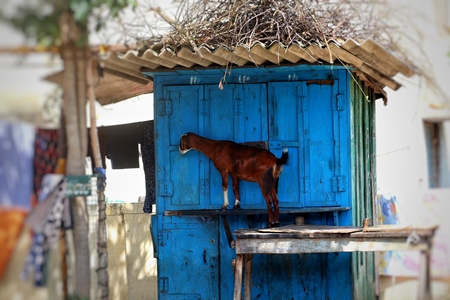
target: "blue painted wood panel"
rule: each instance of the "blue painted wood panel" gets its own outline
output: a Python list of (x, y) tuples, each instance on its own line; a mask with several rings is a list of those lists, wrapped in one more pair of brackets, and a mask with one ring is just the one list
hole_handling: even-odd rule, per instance
[(163, 224), (160, 232), (159, 245), (159, 253), (158, 284), (160, 299), (220, 299), (219, 282), (219, 253), (218, 222), (218, 218), (180, 217), (168, 217)]
[(166, 209), (195, 209), (200, 207), (206, 200), (208, 195), (203, 192), (201, 182), (202, 178), (205, 178), (203, 165), (205, 160), (202, 155), (195, 151), (189, 152), (190, 160), (179, 154), (179, 141), (182, 134), (188, 131), (199, 132), (202, 127), (199, 122), (201, 117), (200, 110), (201, 100), (203, 97), (203, 88), (200, 86), (170, 86), (165, 89), (165, 98), (159, 101), (160, 109), (157, 110), (160, 117), (161, 121), (167, 124), (168, 134), (167, 144), (163, 147), (167, 150), (168, 155), (164, 164), (165, 178), (157, 183), (161, 186), (159, 190), (160, 196), (164, 196), (166, 200), (165, 205)]
[(279, 180), (278, 195), (280, 207), (304, 207), (304, 197), (301, 191), (302, 187), (301, 182), (303, 174), (302, 170), (305, 159), (300, 147), (300, 138), (302, 131), (300, 120), (303, 91), (303, 82), (278, 82), (269, 84), (269, 143), (271, 151), (279, 158), (283, 148), (288, 148), (289, 152), (289, 157), (288, 164), (284, 168)]
[[(349, 174), (350, 121), (347, 91), (348, 82), (343, 70), (320, 72), (313, 68), (300, 72), (291, 68), (264, 71), (266, 75), (258, 75), (259, 69), (249, 69), (246, 77), (243, 70), (237, 70), (229, 76), (223, 90), (218, 89), (217, 83), (221, 77), (219, 73), (205, 70), (178, 75), (159, 75), (155, 77), (155, 112), (157, 147), (157, 214), (152, 223), (158, 259), (159, 299), (232, 299), (234, 283), (232, 261), (235, 257), (234, 249), (229, 248), (220, 217), (165, 216), (166, 210), (186, 210), (219, 209), (223, 201), (220, 175), (207, 157), (196, 151), (190, 151), (184, 155), (179, 155), (178, 146), (181, 134), (191, 131), (212, 139), (228, 139), (238, 142), (267, 141), (271, 152), (279, 157), (284, 146), (289, 149), (290, 159), (280, 178), (279, 190), (280, 208), (351, 206), (351, 178)], [(351, 255), (330, 254), (279, 255), (255, 255), (253, 262), (252, 299), (351, 299)], [(256, 183), (240, 182), (242, 210), (267, 207)], [(308, 224), (350, 225), (351, 212), (337, 213), (315, 213), (305, 215)], [(235, 215), (227, 217), (232, 231), (239, 228), (264, 228), (267, 221), (267, 215)], [(281, 225), (295, 223), (295, 215), (280, 215)], [(234, 200), (230, 177), (229, 190), (230, 205)]]
[(347, 150), (350, 139), (348, 134), (349, 130), (344, 127), (347, 123), (345, 122), (348, 117), (348, 105), (344, 100), (343, 95), (339, 94), (337, 80), (332, 84), (326, 84), (306, 83), (306, 90), (302, 112), (303, 134), (301, 141), (304, 148), (304, 182), (305, 206), (340, 206), (348, 204), (349, 188), (349, 162)]

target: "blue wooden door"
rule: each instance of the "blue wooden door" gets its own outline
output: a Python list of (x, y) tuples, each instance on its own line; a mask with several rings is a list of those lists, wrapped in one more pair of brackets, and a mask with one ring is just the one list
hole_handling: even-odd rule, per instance
[(348, 110), (347, 105), (339, 94), (337, 81), (330, 81), (325, 84), (303, 81), (305, 82), (292, 82), (270, 83), (269, 88), (269, 137), (271, 151), (279, 155), (282, 148), (287, 147), (289, 151), (289, 163), (285, 168), (280, 178), (279, 191), (280, 207), (340, 206), (348, 204), (348, 168), (344, 167), (348, 165), (348, 144), (349, 138), (346, 127), (346, 114)]
[(349, 189), (349, 148), (348, 103), (338, 91), (338, 81), (332, 81), (325, 83), (313, 81), (303, 83), (305, 97), (302, 98), (302, 107), (301, 120), (303, 132), (301, 142), (303, 146), (304, 164), (303, 184), (304, 206), (341, 206), (348, 205)]
[(212, 299), (220, 299), (219, 282), (219, 253), (218, 222), (217, 218), (183, 217), (166, 217), (163, 225), (163, 229), (159, 231), (159, 259), (158, 274), (159, 284), (158, 284), (160, 299), (169, 300), (181, 299), (189, 300)]
[(186, 155), (182, 156), (179, 152), (179, 143), (181, 135), (190, 131), (201, 134), (203, 128), (202, 124), (203, 114), (201, 110), (203, 95), (203, 88), (200, 86), (168, 86), (165, 90), (164, 99), (159, 100), (158, 121), (163, 123), (160, 126), (164, 128), (168, 135), (159, 139), (166, 142), (164, 146), (165, 152), (159, 154), (165, 158), (163, 164), (157, 167), (163, 170), (164, 180), (158, 180), (159, 188), (159, 196), (164, 197), (165, 201), (160, 202), (162, 210), (187, 209), (198, 209), (209, 200), (202, 185), (202, 180), (208, 175), (204, 173), (204, 158), (198, 151), (191, 151)]

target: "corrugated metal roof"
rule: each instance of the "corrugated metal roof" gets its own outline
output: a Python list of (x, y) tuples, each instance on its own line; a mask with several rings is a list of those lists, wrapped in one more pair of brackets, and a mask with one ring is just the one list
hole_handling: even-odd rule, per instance
[(413, 69), (404, 62), (398, 59), (372, 40), (366, 40), (360, 44), (352, 40), (348, 40), (342, 43), (332, 41), (326, 45), (320, 45), (316, 43), (305, 45), (294, 43), (288, 46), (278, 43), (267, 46), (258, 43), (249, 48), (238, 46), (233, 52), (225, 47), (212, 49), (206, 46), (200, 46), (196, 52), (192, 51), (186, 47), (180, 47), (174, 50), (171, 46), (164, 47), (159, 50), (148, 49), (141, 55), (136, 51), (129, 51), (124, 54), (110, 53), (104, 57), (105, 71), (129, 80), (142, 84), (146, 84), (152, 80), (142, 75), (143, 70), (152, 70), (156, 71), (180, 68), (202, 68), (225, 67), (231, 63), (238, 66), (253, 65), (257, 66), (280, 65), (291, 65), (308, 63), (313, 64), (342, 64), (354, 67), (358, 73), (363, 75), (363, 80), (369, 80), (372, 85), (382, 89), (386, 86), (393, 90), (397, 90), (401, 86), (393, 77), (399, 73), (407, 77), (414, 75)]

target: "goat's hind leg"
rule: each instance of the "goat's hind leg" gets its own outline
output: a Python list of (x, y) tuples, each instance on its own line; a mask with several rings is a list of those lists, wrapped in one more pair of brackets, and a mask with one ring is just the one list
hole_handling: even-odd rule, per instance
[(272, 200), (269, 193), (263, 192), (263, 195), (266, 202), (266, 204), (268, 211), (268, 218), (267, 227), (270, 228), (275, 226), (271, 226), (274, 224), (274, 215), (272, 207)]
[(275, 189), (272, 189), (270, 193), (271, 199), (272, 197), (273, 205), (274, 217), (272, 221), (272, 227), (278, 227), (279, 225), (279, 200), (277, 196), (277, 193)]
[(268, 191), (267, 186), (264, 186), (261, 182), (260, 185), (261, 191), (265, 200), (268, 211), (268, 218), (267, 227), (270, 228), (272, 227), (273, 221), (274, 215), (273, 217), (272, 202), (272, 198), (271, 198), (269, 190)]
[(277, 180), (274, 176), (272, 169), (268, 169), (264, 175), (261, 187), (266, 203), (268, 210), (268, 227), (277, 227), (279, 223), (279, 219), (278, 213), (279, 215), (278, 204), (278, 199), (276, 195), (276, 189), (278, 188), (278, 184)]

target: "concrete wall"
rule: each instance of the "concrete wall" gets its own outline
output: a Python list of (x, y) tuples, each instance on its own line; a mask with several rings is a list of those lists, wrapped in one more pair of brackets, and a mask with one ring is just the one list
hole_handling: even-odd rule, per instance
[(153, 246), (150, 233), (150, 215), (143, 213), (143, 203), (136, 203), (132, 204), (107, 204), (107, 223), (108, 245), (108, 267), (110, 294), (110, 299), (157, 299), (157, 274), (156, 259), (153, 258)]
[[(153, 247), (149, 230), (150, 220), (150, 215), (142, 212), (143, 203), (135, 203), (133, 204), (107, 204), (107, 213), (108, 257), (109, 292), (109, 299), (147, 299), (152, 300), (157, 298), (156, 259), (153, 258)], [(24, 281), (19, 278), (21, 274), (31, 241), (31, 236), (28, 228), (24, 227), (5, 275), (0, 280), (0, 300), (12, 299), (16, 300), (27, 299), (63, 299), (62, 285), (60, 268), (61, 258), (59, 247), (51, 251), (49, 263), (49, 276), (47, 286), (38, 288), (34, 286), (32, 279)], [(96, 245), (97, 241), (97, 209), (96, 205), (89, 205), (90, 224), (91, 274), (91, 299), (98, 299), (96, 270), (98, 265)], [(70, 252), (73, 253), (73, 244), (71, 232), (67, 230), (67, 240)], [(73, 268), (73, 255), (68, 256), (69, 277)], [(69, 279), (69, 295), (73, 288), (73, 282)]]

